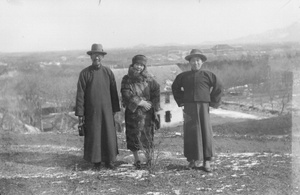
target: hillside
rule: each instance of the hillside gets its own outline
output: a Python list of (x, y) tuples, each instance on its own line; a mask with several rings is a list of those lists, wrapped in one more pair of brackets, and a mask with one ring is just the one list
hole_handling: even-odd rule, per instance
[(300, 31), (300, 22), (296, 22), (284, 28), (281, 28), (267, 31), (263, 33), (251, 35), (243, 37), (229, 41), (229, 43), (237, 43), (241, 44), (246, 43), (261, 43), (259, 44), (266, 43), (277, 43), (296, 42), (300, 42), (300, 35), (299, 37)]

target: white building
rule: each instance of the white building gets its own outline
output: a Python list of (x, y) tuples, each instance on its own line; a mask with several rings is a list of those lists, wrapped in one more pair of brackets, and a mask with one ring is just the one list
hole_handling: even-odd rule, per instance
[(178, 107), (176, 102), (175, 101), (173, 96), (171, 87), (173, 82), (178, 74), (182, 72), (180, 68), (176, 65), (167, 65), (163, 66), (153, 66), (148, 68), (148, 72), (153, 75), (155, 79), (160, 85), (160, 105), (162, 109), (159, 113), (160, 119), (160, 124), (161, 128), (164, 128), (177, 126), (183, 123), (183, 112), (181, 107)]
[(160, 123), (162, 128), (171, 127), (177, 126), (182, 124), (183, 122), (183, 112), (181, 107), (178, 107), (176, 102), (174, 98), (172, 93), (170, 91), (168, 92), (162, 92), (161, 95), (161, 106), (162, 110), (159, 113), (160, 119)]
[(160, 85), (161, 96), (160, 99), (160, 104), (162, 109), (163, 110), (159, 111), (160, 121), (161, 128), (164, 128), (177, 126), (183, 123), (183, 112), (181, 107), (178, 107), (177, 103), (175, 101), (172, 93), (171, 86), (177, 75), (182, 72), (180, 68), (176, 65), (165, 65), (163, 66), (153, 66), (148, 68), (148, 72), (153, 75), (155, 79)]

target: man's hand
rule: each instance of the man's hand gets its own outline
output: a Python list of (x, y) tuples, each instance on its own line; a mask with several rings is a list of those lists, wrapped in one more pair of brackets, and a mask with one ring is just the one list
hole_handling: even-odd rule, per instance
[(209, 105), (211, 107), (216, 109), (222, 104), (218, 103), (210, 102)]
[(159, 112), (155, 111), (157, 112), (154, 112), (154, 114), (155, 120), (159, 121)]
[(154, 129), (156, 130), (160, 129), (160, 120), (159, 116), (158, 111), (155, 111), (154, 114)]
[(79, 125), (82, 125), (84, 122), (84, 117), (83, 116), (79, 116), (78, 119)]

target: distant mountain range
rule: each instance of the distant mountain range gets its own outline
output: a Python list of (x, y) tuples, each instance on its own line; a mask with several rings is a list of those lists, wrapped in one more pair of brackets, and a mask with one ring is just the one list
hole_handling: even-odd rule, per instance
[[(262, 33), (249, 35), (235, 39), (220, 41), (214, 42), (216, 41), (206, 41), (201, 43), (201, 45), (205, 45), (210, 46), (218, 44), (230, 44), (234, 45), (245, 44), (259, 44), (278, 43), (282, 43), (295, 42), (300, 43), (300, 22), (296, 22), (286, 27), (270, 30)], [(155, 45), (147, 45), (143, 44), (137, 45), (131, 48), (148, 48), (161, 46), (162, 47), (180, 47), (187, 48), (185, 47), (191, 48), (191, 45), (182, 44), (176, 43), (168, 43), (160, 45), (153, 46)]]
[(263, 33), (251, 35), (232, 40), (227, 41), (227, 43), (234, 44), (254, 43), (275, 43), (294, 42), (300, 42), (300, 22), (296, 22), (284, 28), (276, 29), (267, 31)]

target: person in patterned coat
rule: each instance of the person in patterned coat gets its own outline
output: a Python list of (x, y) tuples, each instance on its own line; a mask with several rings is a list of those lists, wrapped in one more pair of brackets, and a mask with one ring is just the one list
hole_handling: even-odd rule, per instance
[(141, 166), (141, 162), (137, 151), (142, 149), (145, 153), (148, 166), (151, 162), (151, 156), (153, 144), (153, 139), (155, 124), (155, 120), (158, 120), (158, 112), (160, 109), (160, 87), (159, 85), (152, 76), (148, 74), (146, 66), (147, 62), (147, 58), (143, 55), (137, 55), (132, 58), (132, 63), (129, 67), (128, 74), (123, 77), (121, 84), (121, 90), (123, 106), (125, 107), (125, 118), (126, 134), (127, 148), (132, 151), (135, 161), (135, 165), (138, 170)]

